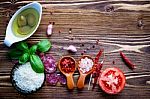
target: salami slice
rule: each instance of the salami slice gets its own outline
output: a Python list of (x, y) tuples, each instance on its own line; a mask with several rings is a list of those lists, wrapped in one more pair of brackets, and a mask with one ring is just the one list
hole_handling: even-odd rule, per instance
[(42, 52), (40, 55), (40, 57), (44, 65), (46, 73), (54, 73), (56, 70), (56, 63), (55, 65), (56, 62), (54, 58), (49, 54), (45, 54), (45, 56)]
[(50, 74), (46, 74), (46, 82), (50, 85), (54, 85), (55, 86), (56, 85), (58, 81), (58, 77), (57, 73), (54, 73)]
[(66, 85), (66, 79), (64, 75), (62, 74), (57, 74), (58, 76), (58, 81), (61, 83), (59, 84)]

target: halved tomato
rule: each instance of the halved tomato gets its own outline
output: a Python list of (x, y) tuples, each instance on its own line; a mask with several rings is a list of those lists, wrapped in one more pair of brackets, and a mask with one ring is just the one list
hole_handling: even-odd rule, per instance
[(126, 80), (124, 75), (122, 71), (120, 69), (116, 68), (108, 68), (104, 70), (101, 74), (99, 78), (99, 85), (102, 89), (103, 91), (109, 94), (116, 94), (122, 91), (124, 88)]

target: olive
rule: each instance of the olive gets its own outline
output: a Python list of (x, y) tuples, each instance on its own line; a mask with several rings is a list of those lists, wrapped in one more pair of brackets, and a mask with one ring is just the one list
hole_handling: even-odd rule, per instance
[(20, 27), (27, 25), (27, 21), (25, 16), (21, 15), (22, 16), (19, 16), (17, 20), (19, 28)]
[(24, 35), (26, 35), (30, 33), (31, 27), (27, 25), (19, 28), (18, 29), (18, 33)]
[(31, 13), (30, 12), (27, 16), (27, 21), (28, 25), (32, 27), (33, 26), (36, 24), (36, 20), (35, 22), (36, 18), (35, 15), (34, 15)]

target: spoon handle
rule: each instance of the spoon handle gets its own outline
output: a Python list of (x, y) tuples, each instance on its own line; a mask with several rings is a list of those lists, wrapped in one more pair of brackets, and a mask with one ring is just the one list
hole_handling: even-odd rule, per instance
[(73, 77), (70, 73), (70, 75), (66, 75), (67, 79), (67, 86), (69, 90), (70, 88), (70, 90), (74, 88), (74, 82)]
[(84, 84), (86, 75), (84, 74), (80, 74), (77, 84), (77, 87), (80, 89), (84, 88)]

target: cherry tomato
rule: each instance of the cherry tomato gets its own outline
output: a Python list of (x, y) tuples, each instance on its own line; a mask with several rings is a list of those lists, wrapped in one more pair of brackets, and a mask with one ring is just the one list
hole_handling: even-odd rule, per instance
[(124, 75), (122, 71), (120, 69), (116, 68), (108, 68), (104, 70), (101, 74), (99, 78), (99, 85), (102, 89), (103, 91), (109, 94), (116, 94), (122, 91), (124, 88), (126, 80)]

